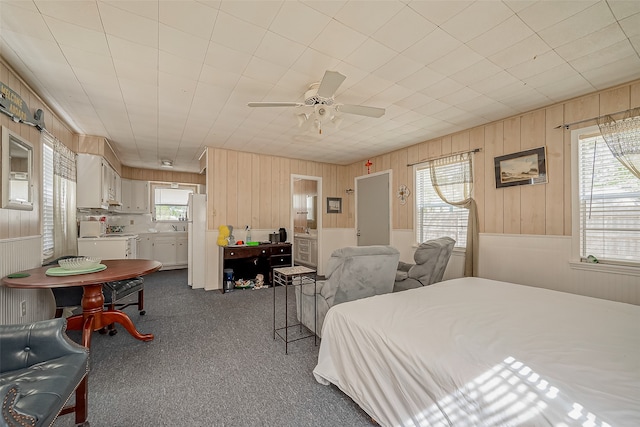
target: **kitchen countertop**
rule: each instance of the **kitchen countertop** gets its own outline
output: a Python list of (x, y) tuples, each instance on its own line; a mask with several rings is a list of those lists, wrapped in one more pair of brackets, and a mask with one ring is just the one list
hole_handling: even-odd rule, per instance
[(296, 238), (301, 238), (315, 240), (317, 239), (317, 234), (298, 233), (295, 233), (294, 236)]
[(138, 234), (128, 233), (110, 233), (112, 234), (108, 234), (95, 237), (80, 237), (79, 240), (123, 240), (131, 238), (135, 238), (139, 235)]
[(169, 236), (178, 235), (185, 235), (189, 232), (185, 231), (184, 231), (180, 230), (182, 231), (172, 231), (152, 232), (141, 232), (136, 234), (142, 235), (149, 236), (149, 235), (165, 237)]
[(151, 235), (160, 237), (177, 236), (186, 236), (188, 231), (168, 231), (166, 232), (151, 232), (129, 233), (113, 233), (105, 234), (100, 236), (92, 237), (78, 237), (79, 240), (121, 240), (132, 238), (136, 238), (139, 236), (146, 236)]

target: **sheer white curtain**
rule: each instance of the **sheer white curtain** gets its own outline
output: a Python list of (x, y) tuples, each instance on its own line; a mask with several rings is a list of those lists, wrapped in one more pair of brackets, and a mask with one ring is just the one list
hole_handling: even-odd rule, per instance
[(65, 255), (75, 255), (77, 251), (76, 193), (76, 169), (75, 154), (59, 140), (55, 139), (50, 142), (53, 149), (53, 237), (54, 243), (52, 259)]
[(627, 112), (623, 118), (617, 121), (608, 115), (598, 120), (598, 125), (601, 133), (607, 145), (616, 159), (621, 163), (636, 177), (640, 179), (640, 106)]
[(473, 184), (473, 153), (462, 153), (435, 160), (430, 162), (431, 181), (437, 194), (444, 202), (454, 206), (465, 208), (469, 210), (468, 219), (464, 277), (477, 277), (478, 259), (478, 219), (476, 201), (472, 198)]

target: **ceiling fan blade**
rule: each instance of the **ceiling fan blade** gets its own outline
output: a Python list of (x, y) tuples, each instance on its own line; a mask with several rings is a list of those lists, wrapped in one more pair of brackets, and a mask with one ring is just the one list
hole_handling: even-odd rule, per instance
[(305, 104), (294, 102), (249, 102), (248, 105), (250, 107), (295, 107), (304, 106)]
[(324, 98), (332, 98), (335, 93), (346, 77), (338, 72), (326, 70), (323, 78), (318, 88), (317, 93), (318, 96)]
[(383, 108), (371, 107), (359, 105), (336, 105), (336, 110), (345, 113), (354, 114), (372, 117), (379, 118), (385, 114), (385, 109)]

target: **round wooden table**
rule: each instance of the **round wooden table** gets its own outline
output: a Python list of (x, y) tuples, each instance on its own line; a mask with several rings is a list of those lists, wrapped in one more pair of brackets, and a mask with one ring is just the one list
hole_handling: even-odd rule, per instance
[(106, 260), (101, 263), (108, 267), (100, 272), (67, 276), (47, 276), (46, 271), (52, 266), (45, 266), (19, 272), (29, 274), (29, 277), (15, 278), (3, 277), (0, 283), (8, 287), (26, 289), (34, 289), (79, 286), (83, 286), (82, 314), (72, 316), (67, 319), (67, 330), (82, 330), (82, 345), (89, 348), (92, 332), (114, 323), (119, 323), (135, 338), (144, 341), (153, 340), (154, 336), (150, 334), (140, 334), (127, 314), (119, 310), (104, 310), (104, 296), (102, 290), (102, 283), (130, 279), (157, 271), (162, 267), (161, 263), (153, 260), (131, 259), (122, 259), (120, 260)]

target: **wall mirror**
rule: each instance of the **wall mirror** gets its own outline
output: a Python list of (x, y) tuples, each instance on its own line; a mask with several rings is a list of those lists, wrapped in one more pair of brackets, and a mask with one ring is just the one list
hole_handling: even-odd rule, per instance
[(33, 148), (32, 144), (4, 126), (2, 128), (2, 208), (8, 209), (33, 210), (32, 180)]

